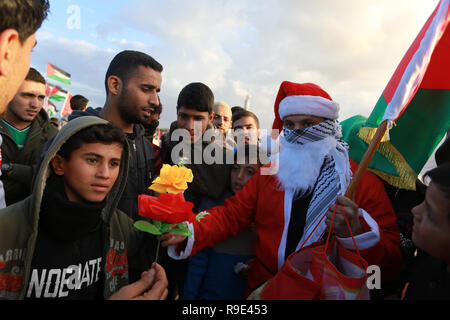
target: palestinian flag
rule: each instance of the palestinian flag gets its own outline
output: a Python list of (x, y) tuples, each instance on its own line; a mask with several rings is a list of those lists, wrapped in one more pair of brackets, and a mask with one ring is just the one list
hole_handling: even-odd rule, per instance
[(49, 92), (48, 97), (48, 99), (54, 100), (60, 102), (65, 100), (68, 94), (69, 93), (58, 86), (50, 84), (48, 84), (49, 89), (46, 90)]
[(388, 120), (392, 126), (381, 142), (369, 166), (369, 170), (374, 173), (394, 187), (410, 190), (415, 190), (415, 182), (418, 175), (429, 158), (450, 127), (450, 0), (441, 0), (404, 56), (368, 119), (359, 115), (346, 120), (342, 122), (344, 139), (350, 144), (349, 156), (359, 163), (382, 120)]
[(45, 86), (46, 86), (46, 96), (50, 97), (51, 96), (57, 93), (58, 91), (58, 89), (56, 85), (49, 84), (48, 81)]
[(70, 74), (55, 66), (47, 62), (47, 77), (54, 80), (67, 84), (71, 84), (70, 78), (72, 78)]
[(64, 102), (63, 108), (61, 110), (60, 117), (64, 117), (63, 116), (71, 113), (72, 111), (70, 103), (71, 97), (72, 99), (72, 95), (69, 91)]
[(45, 109), (49, 117), (53, 117), (57, 115), (57, 113), (56, 106), (48, 100), (47, 101), (47, 105)]

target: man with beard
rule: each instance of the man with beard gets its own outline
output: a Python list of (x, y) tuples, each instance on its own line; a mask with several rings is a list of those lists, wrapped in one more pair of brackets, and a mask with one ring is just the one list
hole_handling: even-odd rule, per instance
[(159, 105), (158, 93), (161, 87), (163, 66), (154, 59), (145, 53), (134, 51), (123, 51), (115, 56), (110, 64), (105, 77), (105, 85), (107, 96), (104, 107), (95, 109), (88, 107), (85, 112), (74, 111), (69, 117), (69, 121), (80, 116), (92, 115), (101, 117), (119, 126), (126, 134), (128, 142), (131, 148), (131, 158), (126, 186), (119, 203), (118, 208), (134, 220), (141, 219), (138, 212), (137, 199), (139, 194), (149, 194), (148, 188), (154, 177), (154, 152), (152, 144), (145, 136), (145, 129), (142, 123), (151, 116), (151, 112)]
[(6, 205), (8, 206), (24, 199), (31, 194), (31, 182), (33, 177), (33, 173), (40, 159), (44, 146), (58, 131), (50, 122), (46, 111), (42, 108), (45, 97), (45, 78), (35, 69), (31, 67), (28, 73), (17, 93), (8, 105), (7, 109), (0, 122), (0, 133), (3, 139), (2, 150), (2, 179), (4, 183)]
[[(166, 234), (160, 237), (164, 246), (169, 246), (169, 256), (181, 259), (236, 235), (254, 222), (257, 235), (255, 243), (255, 259), (248, 276), (247, 295), (275, 275), (290, 254), (298, 250), (302, 244), (309, 245), (324, 238), (336, 204), (343, 206), (360, 253), (369, 264), (381, 267), (381, 280), (388, 280), (398, 273), (401, 263), (399, 236), (394, 213), (382, 184), (374, 175), (366, 172), (356, 191), (354, 199), (343, 197), (350, 181), (351, 171), (355, 171), (357, 164), (348, 158), (347, 145), (341, 139), (341, 129), (337, 120), (339, 107), (324, 90), (313, 84), (299, 84), (285, 81), (281, 85), (275, 104), (274, 130), (283, 130), (281, 141), (282, 148), (278, 160), (278, 172), (269, 176), (263, 168), (249, 180), (245, 186), (232, 197), (228, 198), (223, 205), (207, 210), (209, 214), (199, 221), (188, 225), (194, 234), (185, 241), (185, 237)], [(355, 249), (343, 214), (337, 209), (332, 230), (341, 245), (351, 250)]]

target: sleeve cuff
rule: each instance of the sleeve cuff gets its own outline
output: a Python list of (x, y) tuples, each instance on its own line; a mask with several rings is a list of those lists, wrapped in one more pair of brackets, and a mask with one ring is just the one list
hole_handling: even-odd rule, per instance
[[(380, 238), (380, 233), (377, 222), (363, 209), (359, 208), (359, 216), (362, 217), (370, 228), (370, 231), (364, 233), (353, 237), (354, 238), (359, 250), (364, 250), (370, 248), (374, 246), (379, 242)], [(338, 240), (343, 247), (350, 250), (355, 250), (355, 246), (351, 237), (343, 238), (337, 237)]]
[(192, 236), (187, 237), (187, 243), (184, 249), (178, 250), (177, 249), (181, 245), (172, 245), (168, 246), (168, 256), (176, 260), (181, 260), (186, 259), (191, 255), (194, 243), (194, 229), (192, 223), (187, 223), (187, 225), (192, 234)]

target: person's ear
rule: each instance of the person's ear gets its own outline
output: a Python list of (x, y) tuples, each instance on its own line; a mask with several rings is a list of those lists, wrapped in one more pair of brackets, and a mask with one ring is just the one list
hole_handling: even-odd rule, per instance
[(8, 29), (0, 32), (0, 76), (8, 76), (9, 70), (9, 66), (12, 61), (14, 52), (16, 47), (20, 44), (20, 39), (17, 30), (13, 29)]
[(112, 95), (117, 96), (121, 93), (123, 84), (121, 79), (119, 77), (115, 76), (110, 76), (107, 81), (109, 91)]
[(214, 117), (215, 113), (213, 112), (212, 112), (209, 114), (208, 123), (211, 123)]
[(51, 163), (54, 173), (61, 176), (64, 175), (65, 169), (64, 171), (65, 165), (65, 159), (61, 156), (57, 154), (51, 161)]

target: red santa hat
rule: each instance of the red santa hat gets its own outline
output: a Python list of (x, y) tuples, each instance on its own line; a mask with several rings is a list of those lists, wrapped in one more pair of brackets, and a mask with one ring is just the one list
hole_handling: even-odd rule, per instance
[[(328, 119), (337, 119), (339, 112), (339, 104), (333, 101), (329, 94), (317, 85), (310, 83), (295, 83), (287, 81), (283, 81), (277, 95), (274, 107), (275, 111), (275, 118), (272, 129), (275, 130), (281, 131), (283, 126), (282, 120), (285, 116), (297, 114), (302, 114), (318, 116)], [(277, 134), (272, 136), (276, 138)]]

